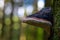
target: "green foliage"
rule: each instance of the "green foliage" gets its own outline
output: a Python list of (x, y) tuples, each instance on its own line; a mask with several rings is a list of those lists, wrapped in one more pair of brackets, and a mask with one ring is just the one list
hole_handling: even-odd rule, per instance
[(37, 40), (45, 40), (43, 38), (44, 34), (44, 30), (42, 28), (38, 27), (37, 30)]
[(19, 22), (19, 18), (17, 16), (13, 16), (12, 18), (13, 22)]
[(10, 18), (5, 18), (5, 22), (4, 20), (5, 24), (6, 25), (10, 25), (11, 23), (11, 22)]
[(14, 23), (13, 25), (13, 29), (16, 30), (20, 29), (20, 24), (18, 23)]

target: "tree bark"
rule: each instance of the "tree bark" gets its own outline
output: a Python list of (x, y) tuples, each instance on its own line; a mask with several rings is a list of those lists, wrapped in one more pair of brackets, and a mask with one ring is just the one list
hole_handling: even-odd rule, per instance
[(54, 8), (53, 6), (54, 10), (53, 8), (54, 12), (54, 40), (60, 40), (60, 0), (54, 0), (54, 6), (53, 4)]

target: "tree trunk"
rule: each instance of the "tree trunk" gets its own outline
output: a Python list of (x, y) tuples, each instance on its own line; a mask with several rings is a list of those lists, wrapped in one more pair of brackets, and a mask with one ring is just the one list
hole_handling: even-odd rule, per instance
[[(51, 12), (53, 15), (53, 6), (52, 8), (53, 5), (53, 0), (45, 0), (45, 7), (51, 7), (52, 9), (52, 12)], [(53, 29), (53, 25), (52, 27), (50, 26), (49, 25), (50, 29), (50, 35), (49, 40), (53, 40), (54, 30)], [(53, 19), (52, 18), (52, 20), (53, 20)], [(47, 30), (48, 30), (48, 29), (47, 28)]]
[(54, 8), (53, 6), (54, 10), (53, 8), (54, 12), (54, 40), (60, 40), (60, 0), (54, 0), (54, 6), (53, 4)]

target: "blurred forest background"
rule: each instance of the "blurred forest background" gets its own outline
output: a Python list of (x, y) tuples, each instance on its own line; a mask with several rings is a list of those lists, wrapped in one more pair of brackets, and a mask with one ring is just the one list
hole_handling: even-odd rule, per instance
[[(54, 9), (53, 8), (54, 12), (53, 13), (54, 14), (54, 37), (53, 38), (54, 40), (59, 40), (59, 37), (60, 37), (59, 35), (60, 35), (59, 29), (60, 29), (59, 25), (60, 26), (60, 18), (59, 18), (60, 16), (59, 16), (60, 14), (59, 13), (60, 13), (60, 7), (59, 4), (60, 4), (60, 1), (57, 1), (57, 0), (0, 0), (0, 40), (44, 40), (44, 29), (40, 28), (40, 27), (35, 27), (36, 26), (28, 25), (29, 24), (23, 23), (20, 21), (22, 17), (22, 18), (28, 15), (31, 15), (32, 13), (34, 13), (42, 9), (42, 8), (49, 6), (53, 7)], [(54, 5), (53, 5), (53, 1), (54, 1)], [(54, 6), (54, 7), (53, 6)]]

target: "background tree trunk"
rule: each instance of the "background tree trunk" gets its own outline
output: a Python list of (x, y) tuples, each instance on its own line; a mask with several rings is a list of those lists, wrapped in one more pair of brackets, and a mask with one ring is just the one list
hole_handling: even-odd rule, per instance
[[(11, 33), (11, 15), (6, 15), (5, 13), (3, 13), (3, 27), (2, 27), (2, 40), (10, 40), (10, 37), (11, 36), (10, 33)], [(11, 0), (5, 0), (5, 5), (7, 2), (11, 2)], [(5, 6), (4, 6), (4, 10), (5, 10)], [(4, 11), (3, 12), (4, 12)]]
[[(50, 13), (54, 14), (52, 13), (53, 11), (53, 6), (52, 8), (53, 5), (53, 0), (45, 0), (45, 7), (51, 7), (52, 9), (52, 12)], [(53, 25), (52, 27), (50, 26), (49, 25), (50, 29), (50, 38), (49, 36), (50, 40), (54, 40), (53, 39), (54, 31), (53, 33), (54, 29), (53, 31)], [(48, 34), (44, 34), (46, 35)], [(48, 36), (44, 36), (46, 37)], [(53, 20), (53, 19), (52, 18), (52, 20)], [(47, 28), (47, 30), (48, 30), (48, 29)], [(46, 38), (46, 39), (47, 39), (48, 38)]]

